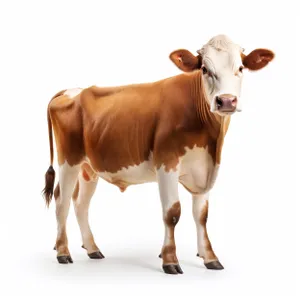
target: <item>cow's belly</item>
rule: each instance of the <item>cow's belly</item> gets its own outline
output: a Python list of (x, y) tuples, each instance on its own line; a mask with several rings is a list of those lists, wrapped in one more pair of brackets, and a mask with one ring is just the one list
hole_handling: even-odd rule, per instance
[[(186, 149), (186, 152), (180, 160), (179, 173), (179, 182), (192, 193), (198, 194), (201, 193), (206, 193), (212, 188), (216, 178), (219, 166), (214, 164), (213, 160), (207, 149), (196, 147), (192, 149)], [(101, 172), (95, 173), (92, 169), (89, 163), (83, 163), (82, 167), (87, 175), (91, 179), (95, 179), (96, 177), (100, 177), (108, 182), (117, 186), (123, 191), (130, 185), (157, 181), (156, 173), (152, 157), (150, 157), (149, 160), (137, 165), (126, 168), (125, 167), (115, 173), (107, 172)]]
[(201, 194), (206, 193), (213, 187), (218, 171), (219, 166), (214, 164), (213, 160), (207, 149), (203, 148), (195, 147), (192, 149), (187, 149), (186, 153), (182, 159), (181, 163), (179, 181), (186, 189), (195, 194)]
[(156, 173), (154, 168), (152, 159), (148, 160), (150, 161), (146, 161), (136, 166), (131, 166), (127, 168), (123, 168), (115, 173), (105, 172), (101, 172), (97, 175), (110, 183), (111, 183), (119, 187), (122, 192), (130, 185), (135, 184), (139, 184), (156, 181)]

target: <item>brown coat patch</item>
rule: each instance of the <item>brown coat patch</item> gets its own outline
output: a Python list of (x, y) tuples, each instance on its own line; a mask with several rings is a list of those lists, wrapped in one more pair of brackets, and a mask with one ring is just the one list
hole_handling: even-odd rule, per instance
[(244, 66), (250, 70), (253, 71), (259, 70), (265, 67), (268, 63), (274, 59), (275, 55), (271, 50), (265, 49), (254, 49), (250, 54), (246, 55), (242, 52), (241, 55), (242, 61)]
[(171, 227), (175, 227), (178, 222), (180, 218), (181, 212), (181, 206), (179, 201), (175, 203), (174, 203), (170, 209), (168, 211), (164, 220), (167, 226)]
[(84, 150), (83, 134), (82, 111), (78, 101), (71, 99), (66, 95), (61, 95), (52, 100), (49, 105), (49, 110), (53, 126), (55, 137), (58, 155), (58, 161), (61, 166), (66, 160), (70, 166), (78, 164), (82, 161), (85, 153)]
[(170, 209), (168, 211), (164, 219), (165, 224), (168, 228), (169, 233), (168, 234), (170, 241), (169, 239), (169, 244), (164, 246), (161, 253), (164, 265), (171, 264), (177, 264), (178, 260), (176, 254), (176, 248), (175, 244), (174, 233), (175, 227), (178, 222), (180, 218), (181, 212), (181, 206), (179, 201), (175, 203), (174, 203)]
[(201, 214), (200, 216), (200, 220), (199, 220), (201, 225), (204, 226), (206, 226), (208, 215), (208, 202), (207, 200), (202, 208)]
[(206, 225), (208, 216), (208, 201), (206, 201), (202, 209), (199, 221), (200, 223), (204, 228), (204, 234), (203, 241), (205, 249), (205, 257), (202, 257), (206, 260), (205, 261), (217, 260), (217, 258), (212, 248), (211, 243), (208, 237), (207, 229)]
[(62, 230), (61, 234), (57, 239), (55, 248), (57, 251), (57, 255), (60, 256), (64, 255), (69, 256), (70, 254), (68, 248), (68, 241), (66, 233), (66, 229)]
[(60, 195), (60, 187), (59, 182), (56, 186), (55, 190), (54, 191), (54, 198), (57, 199), (58, 199), (58, 198)]
[(173, 243), (170, 245), (164, 246), (162, 250), (162, 255), (163, 263), (164, 265), (171, 264), (177, 264), (178, 262), (178, 260), (176, 254), (176, 248), (175, 243)]

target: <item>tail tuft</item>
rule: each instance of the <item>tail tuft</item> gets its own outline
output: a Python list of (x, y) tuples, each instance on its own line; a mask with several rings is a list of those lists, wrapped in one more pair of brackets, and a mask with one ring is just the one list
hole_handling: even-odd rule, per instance
[(45, 187), (43, 190), (43, 194), (46, 202), (46, 206), (49, 207), (53, 194), (55, 178), (55, 171), (51, 164), (51, 166), (48, 169), (45, 175)]

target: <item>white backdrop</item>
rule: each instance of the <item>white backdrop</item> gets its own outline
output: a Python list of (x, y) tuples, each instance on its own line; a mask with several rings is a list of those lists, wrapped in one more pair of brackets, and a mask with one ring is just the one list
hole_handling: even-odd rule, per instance
[[(0, 48), (1, 100), (1, 168), (0, 249), (1, 299), (31, 299), (35, 298), (68, 299), (93, 297), (100, 299), (154, 299), (158, 297), (177, 299), (265, 299), (296, 299), (296, 236), (296, 189), (299, 184), (296, 179), (296, 122), (299, 112), (296, 104), (299, 93), (296, 83), (299, 66), (295, 62), (299, 53), (295, 1), (188, 1), (14, 1), (1, 1), (0, 10), (1, 44)], [(224, 266), (224, 271), (208, 271), (196, 256), (196, 233), (192, 216), (190, 195), (180, 186), (182, 216), (176, 230), (178, 256), (185, 275), (169, 276), (162, 273), (159, 255), (163, 239), (163, 226), (157, 186), (153, 184), (129, 187), (125, 193), (120, 193), (118, 188), (100, 180), (90, 211), (90, 220), (95, 239), (107, 259), (98, 261), (89, 260), (81, 245), (79, 230), (71, 207), (68, 223), (69, 247), (74, 261), (74, 265), (58, 265), (53, 249), (56, 235), (55, 203), (47, 211), (41, 193), (44, 183), (44, 174), (49, 164), (49, 151), (46, 110), (50, 98), (61, 89), (97, 84), (104, 86), (154, 81), (180, 73), (168, 58), (169, 53), (178, 48), (186, 48), (194, 53), (213, 36), (221, 33), (227, 34), (249, 52), (258, 47), (271, 48), (276, 54), (276, 59), (264, 69), (255, 73), (245, 72), (243, 88), (244, 108), (242, 113), (234, 115), (225, 142), (220, 173), (210, 199), (208, 230), (215, 252)]]

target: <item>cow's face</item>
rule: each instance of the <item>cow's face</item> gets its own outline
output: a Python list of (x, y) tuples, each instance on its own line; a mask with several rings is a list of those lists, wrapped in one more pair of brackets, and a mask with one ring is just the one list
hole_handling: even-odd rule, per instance
[(230, 115), (237, 111), (241, 111), (241, 87), (243, 76), (243, 70), (246, 68), (250, 70), (258, 70), (266, 66), (274, 57), (274, 53), (266, 49), (257, 49), (253, 51), (248, 55), (243, 54), (243, 50), (239, 45), (235, 44), (225, 35), (218, 35), (212, 39), (197, 52), (199, 56), (195, 56), (187, 50), (183, 49), (177, 50), (170, 54), (171, 59), (182, 71), (189, 72), (199, 69), (203, 70), (202, 71), (204, 86), (206, 93), (206, 98), (210, 105), (210, 110), (221, 115)]

